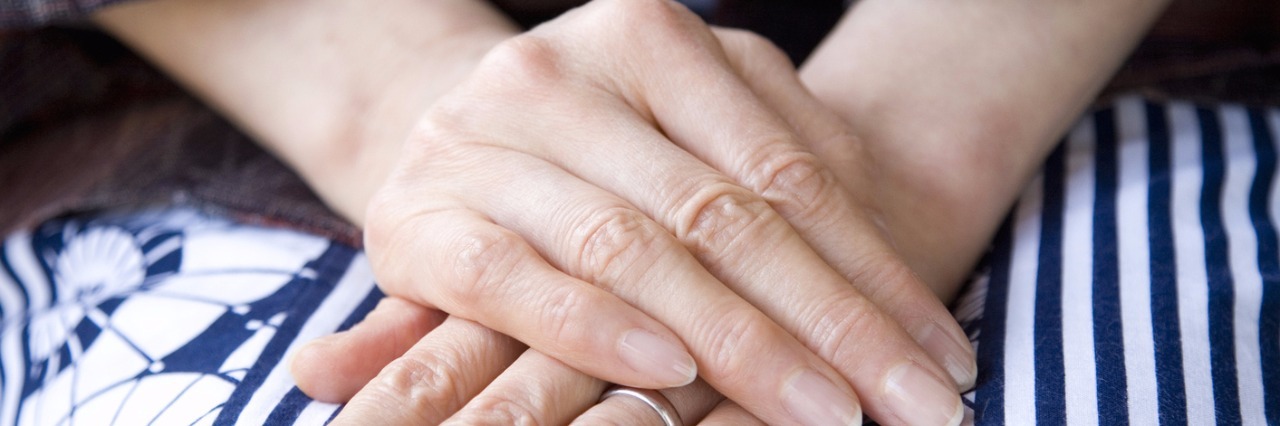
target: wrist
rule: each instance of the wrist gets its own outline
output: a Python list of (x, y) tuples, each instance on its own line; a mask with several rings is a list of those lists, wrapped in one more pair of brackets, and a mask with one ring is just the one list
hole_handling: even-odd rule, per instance
[(103, 9), (93, 17), (98, 24), (142, 54), (295, 169), (330, 206), (357, 224), (362, 224), (365, 200), (385, 176), (389, 161), (414, 120), (434, 99), (462, 79), (487, 48), (517, 29), (482, 0), (381, 0), (376, 4), (338, 0), (298, 2), (158, 0), (124, 3)]
[(864, 143), (862, 150), (880, 166), (882, 209), (887, 228), (909, 265), (937, 290), (954, 288), (976, 261), (1007, 210), (1060, 136), (1099, 90), (1168, 1), (1160, 0), (1085, 3), (1067, 2), (1024, 5), (1015, 2), (983, 1), (951, 3), (868, 0), (857, 3), (801, 69), (801, 78), (815, 95), (845, 120)]
[[(437, 99), (466, 78), (485, 54), (495, 45), (514, 34), (503, 31), (486, 31), (443, 41), (433, 46), (431, 55), (424, 52), (405, 61), (393, 72), (386, 73), (385, 83), (374, 90), (344, 93), (344, 111), (337, 116), (341, 123), (339, 129), (321, 136), (327, 139), (316, 144), (320, 149), (311, 153), (281, 153), (335, 211), (363, 228), (365, 209), (370, 197), (383, 183), (397, 159), (402, 146), (418, 120)], [(302, 141), (276, 143), (275, 146), (300, 147), (307, 145)]]

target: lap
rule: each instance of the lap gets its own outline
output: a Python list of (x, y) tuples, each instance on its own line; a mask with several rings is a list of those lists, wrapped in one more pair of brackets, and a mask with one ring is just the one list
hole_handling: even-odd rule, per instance
[[(1280, 222), (1275, 145), (1280, 113), (1270, 110), (1149, 103), (1127, 97), (1081, 120), (1016, 206), (975, 279), (956, 304), (955, 313), (975, 341), (981, 370), (977, 387), (965, 396), (978, 424), (1077, 423), (1280, 423), (1280, 265), (1275, 224)], [(363, 255), (351, 247), (295, 232), (246, 225), (184, 209), (126, 214), (99, 214), (56, 219), (6, 239), (0, 257), (0, 307), (4, 320), (0, 343), (0, 424), (54, 424), (88, 419), (96, 423), (171, 423), (320, 424), (331, 417), (339, 406), (312, 402), (295, 387), (285, 364), (291, 351), (309, 339), (351, 326), (381, 298)]]
[(1280, 198), (1276, 186), (1276, 135), (1280, 127), (1280, 111), (1229, 106), (1196, 106), (1185, 103), (1160, 104), (1125, 98), (1085, 118), (1075, 127), (1016, 206), (993, 245), (982, 272), (957, 305), (957, 314), (977, 344), (980, 374), (977, 388), (966, 396), (978, 424), (1103, 423), (1273, 424), (1280, 421), (1280, 270), (1275, 224), (1280, 222)]

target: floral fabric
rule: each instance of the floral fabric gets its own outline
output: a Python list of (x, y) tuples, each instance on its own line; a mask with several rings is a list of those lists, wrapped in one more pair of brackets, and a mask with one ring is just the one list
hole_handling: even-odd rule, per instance
[(310, 339), (349, 327), (381, 299), (363, 255), (352, 247), (297, 232), (246, 225), (181, 209), (128, 214), (100, 214), (51, 220), (28, 232), (15, 233), (4, 241), (0, 256), (0, 311), (3, 317), (0, 339), (0, 425), (130, 424), (322, 424), (336, 413), (337, 405), (312, 402), (296, 388), (286, 365), (291, 352)]

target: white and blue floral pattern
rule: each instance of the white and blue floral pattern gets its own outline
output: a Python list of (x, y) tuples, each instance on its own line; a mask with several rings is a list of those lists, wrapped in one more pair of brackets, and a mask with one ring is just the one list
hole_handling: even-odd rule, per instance
[(0, 387), (0, 425), (151, 424), (320, 424), (331, 418), (338, 406), (310, 401), (295, 387), (284, 360), (305, 341), (351, 326), (381, 298), (362, 254), (350, 247), (295, 232), (244, 225), (187, 210), (179, 209), (129, 214), (106, 214), (50, 220), (31, 232), (11, 235), (0, 250)]

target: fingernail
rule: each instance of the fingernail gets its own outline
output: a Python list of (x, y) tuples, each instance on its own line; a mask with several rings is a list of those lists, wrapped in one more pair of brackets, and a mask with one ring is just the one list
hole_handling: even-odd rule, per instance
[(968, 342), (961, 343), (956, 337), (946, 331), (936, 324), (930, 324), (920, 336), (921, 345), (946, 369), (960, 390), (966, 390), (972, 388), (976, 379), (977, 372), (976, 359)]
[(860, 407), (854, 398), (841, 390), (825, 377), (813, 370), (806, 370), (795, 376), (785, 385), (781, 396), (785, 409), (799, 422), (806, 425), (860, 425), (862, 418)]
[(627, 365), (638, 371), (650, 374), (652, 378), (670, 387), (682, 386), (691, 383), (696, 377), (697, 371), (696, 364), (691, 356), (680, 346), (672, 343), (650, 332), (640, 329), (635, 329), (625, 333), (619, 344), (619, 349), (620, 356)]
[(888, 402), (892, 410), (905, 424), (918, 425), (940, 425), (955, 426), (960, 424), (964, 416), (963, 405), (957, 392), (949, 385), (945, 384), (922, 368), (914, 363), (907, 363), (896, 367), (888, 373), (885, 387)]

